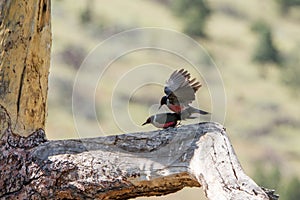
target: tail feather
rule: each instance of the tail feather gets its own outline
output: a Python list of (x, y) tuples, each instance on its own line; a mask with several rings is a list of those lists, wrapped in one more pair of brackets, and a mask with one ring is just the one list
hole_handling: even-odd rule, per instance
[(195, 107), (190, 107), (188, 108), (187, 109), (188, 113), (192, 114), (193, 113), (198, 113), (204, 115), (211, 114), (209, 112), (194, 108)]
[(198, 109), (199, 114), (205, 115), (210, 114), (209, 112), (205, 111), (199, 109), (199, 111)]
[(211, 113), (198, 109), (197, 109), (193, 107), (188, 107), (188, 108), (181, 112), (181, 118), (182, 120), (189, 119), (194, 119), (197, 117), (190, 116), (194, 113), (197, 113), (202, 115), (206, 115)]

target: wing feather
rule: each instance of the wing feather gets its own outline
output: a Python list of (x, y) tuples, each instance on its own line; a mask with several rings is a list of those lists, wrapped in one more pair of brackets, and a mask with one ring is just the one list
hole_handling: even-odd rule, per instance
[(175, 71), (171, 74), (169, 79), (167, 80), (166, 85), (164, 89), (164, 91), (169, 98), (169, 101), (173, 104), (179, 104), (177, 103), (184, 104), (188, 104), (195, 100), (195, 91), (196, 93), (201, 86), (202, 86), (200, 82), (196, 81), (196, 78), (190, 79), (191, 77), (190, 73), (186, 70), (185, 69), (181, 69)]
[(166, 83), (166, 87), (170, 89), (172, 91), (174, 91), (183, 86), (189, 83), (186, 81), (189, 80), (190, 76), (190, 75), (187, 70), (181, 69), (173, 72), (170, 77), (167, 81)]

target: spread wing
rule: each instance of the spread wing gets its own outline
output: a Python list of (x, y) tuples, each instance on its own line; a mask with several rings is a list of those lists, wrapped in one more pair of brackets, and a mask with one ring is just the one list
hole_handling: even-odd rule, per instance
[(168, 80), (167, 79), (166, 85), (164, 89), (165, 94), (168, 96), (170, 102), (176, 104), (180, 103), (181, 104), (191, 103), (195, 98), (195, 93), (202, 85), (194, 79), (190, 80), (190, 74), (187, 70), (181, 69), (173, 72)]

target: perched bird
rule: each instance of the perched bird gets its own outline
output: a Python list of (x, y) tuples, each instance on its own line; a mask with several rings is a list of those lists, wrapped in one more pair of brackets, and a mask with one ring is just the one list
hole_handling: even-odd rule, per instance
[(181, 118), (179, 114), (175, 113), (162, 113), (154, 115), (153, 115), (148, 118), (142, 125), (144, 125), (150, 123), (156, 127), (159, 128), (163, 128), (165, 129), (170, 127), (174, 127), (178, 124), (176, 123), (181, 120)]
[(193, 101), (195, 100), (195, 94), (197, 91), (202, 85), (194, 78), (195, 79), (190, 80), (190, 74), (187, 70), (181, 69), (173, 72), (168, 80), (167, 80), (165, 88), (164, 86), (164, 91), (166, 95), (162, 97), (160, 103), (160, 109), (162, 105), (167, 105), (168, 108), (174, 112), (182, 115), (184, 112), (184, 116), (181, 116), (181, 119), (185, 119), (190, 117), (193, 113), (198, 113), (204, 115), (209, 114), (208, 112), (198, 109), (194, 108), (189, 105)]

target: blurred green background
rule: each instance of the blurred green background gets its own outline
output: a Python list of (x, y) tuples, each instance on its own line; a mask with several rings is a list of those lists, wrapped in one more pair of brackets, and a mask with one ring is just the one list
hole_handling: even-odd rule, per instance
[[(52, 18), (53, 44), (49, 86), (49, 103), (47, 124), (46, 126), (48, 139), (59, 139), (89, 137), (96, 137), (92, 133), (96, 123), (89, 120), (89, 110), (83, 110), (81, 120), (86, 126), (86, 135), (78, 135), (74, 124), (72, 110), (72, 90), (77, 71), (88, 54), (98, 44), (113, 35), (132, 28), (149, 27), (158, 27), (183, 32), (192, 37), (206, 49), (218, 67), (222, 76), (227, 96), (225, 126), (240, 161), (246, 173), (262, 186), (275, 189), (281, 196), (281, 200), (300, 200), (300, 89), (300, 0), (256, 0), (248, 1), (226, 0), (220, 1), (204, 0), (125, 0), (121, 1), (111, 0), (52, 0)], [(176, 59), (163, 55), (164, 61), (154, 53), (137, 52), (121, 58), (106, 71), (96, 92), (96, 97), (100, 103), (96, 107), (97, 115), (105, 134), (118, 134), (123, 133), (115, 123), (111, 111), (111, 92), (119, 78), (134, 67), (150, 62), (154, 62), (172, 66), (176, 69), (182, 67), (187, 68), (196, 79), (202, 80), (191, 66), (185, 66), (180, 59)], [(140, 124), (149, 116), (149, 106), (157, 104), (163, 94), (161, 86), (147, 86), (147, 90), (136, 90), (127, 107), (135, 124)], [(161, 197), (137, 198), (141, 199), (170, 199), (174, 200), (187, 199), (205, 199), (200, 188), (187, 188), (176, 193)], [(197, 99), (201, 99), (200, 107), (207, 110), (212, 110), (208, 89), (205, 84), (197, 94)], [(116, 94), (117, 101), (121, 101), (129, 97), (125, 97), (126, 89), (123, 94)], [(152, 126), (140, 127), (139, 131), (156, 130)], [(163, 82), (169, 77), (158, 74), (158, 78)], [(83, 89), (82, 98), (89, 96)], [(90, 80), (87, 75), (86, 82)], [(144, 75), (149, 78), (149, 73)], [(187, 124), (192, 122), (182, 122)]]

